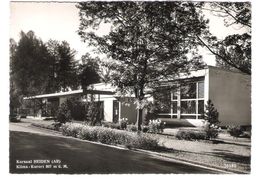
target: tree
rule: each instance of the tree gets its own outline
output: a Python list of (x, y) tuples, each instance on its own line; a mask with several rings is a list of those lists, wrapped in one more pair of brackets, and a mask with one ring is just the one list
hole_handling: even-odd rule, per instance
[(76, 70), (76, 64), (74, 56), (75, 56), (75, 50), (71, 49), (69, 44), (65, 41), (60, 42), (52, 40), (51, 40), (47, 43), (47, 47), (50, 54), (51, 65), (52, 71), (50, 77), (49, 87), (53, 89), (50, 90), (51, 92), (58, 91), (66, 91), (70, 88), (75, 89), (79, 86)]
[[(135, 95), (138, 111), (138, 115), (137, 120), (138, 130), (141, 130), (143, 108), (144, 108), (147, 94), (153, 89), (160, 86), (162, 80), (172, 80), (181, 73), (188, 73), (191, 68), (201, 67), (200, 56), (196, 54), (197, 36), (201, 35), (207, 28), (207, 22), (197, 8), (202, 6), (202, 3), (184, 2), (82, 2), (77, 5), (80, 11), (79, 13), (80, 19), (79, 34), (84, 41), (88, 41), (90, 45), (97, 47), (99, 52), (107, 55), (113, 61), (107, 61), (104, 65), (110, 68), (110, 79), (114, 85), (116, 85), (122, 94), (130, 93)], [(92, 28), (94, 30), (101, 28), (104, 23), (110, 24), (111, 28), (109, 33), (105, 35), (97, 35), (92, 31), (88, 31)]]
[(204, 120), (207, 122), (208, 122), (210, 128), (211, 127), (214, 125), (218, 125), (220, 123), (218, 117), (219, 119), (219, 113), (215, 107), (211, 100), (208, 100), (206, 105), (205, 106), (205, 111), (203, 115)]
[(99, 65), (98, 63), (100, 62), (98, 58), (91, 58), (89, 54), (86, 54), (81, 57), (82, 64), (79, 65), (79, 75), (78, 75), (82, 88), (84, 88), (90, 85), (90, 84), (99, 83), (101, 78), (100, 79), (99, 72)]
[(238, 70), (251, 76), (251, 6), (249, 2), (210, 2), (209, 5), (210, 9), (205, 9), (212, 12), (216, 16), (224, 18), (224, 23), (227, 27), (235, 25), (241, 28), (245, 29), (245, 33), (239, 34), (235, 34), (229, 35), (222, 40), (217, 40), (217, 38), (209, 34), (206, 35), (204, 40), (200, 37), (198, 37), (202, 44), (204, 46), (213, 54), (216, 56), (217, 65), (229, 69), (233, 69)]
[[(27, 96), (31, 95), (44, 93), (46, 88), (47, 82), (46, 78), (48, 77), (49, 73), (49, 58), (48, 60), (49, 55), (46, 47), (40, 39), (35, 36), (34, 32), (30, 31), (27, 33), (21, 32), (21, 37), (19, 41), (15, 47), (10, 53), (11, 57), (10, 58), (10, 75), (11, 81), (9, 82), (13, 85), (20, 96)], [(9, 45), (12, 47), (12, 43)]]

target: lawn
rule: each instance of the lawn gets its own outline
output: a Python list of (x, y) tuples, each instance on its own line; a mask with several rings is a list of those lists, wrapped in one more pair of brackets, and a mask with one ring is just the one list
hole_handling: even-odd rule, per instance
[(250, 139), (244, 139), (234, 138), (229, 136), (225, 133), (221, 133), (216, 141), (218, 142), (205, 141), (201, 140), (202, 141), (195, 141), (179, 140), (172, 136), (168, 136), (162, 135), (158, 138), (160, 138), (160, 143), (169, 149), (173, 149), (166, 152), (159, 152), (163, 155), (189, 161), (192, 161), (197, 163), (201, 163), (206, 165), (224, 169), (232, 171), (245, 172), (247, 173), (250, 172), (251, 147), (251, 143)]

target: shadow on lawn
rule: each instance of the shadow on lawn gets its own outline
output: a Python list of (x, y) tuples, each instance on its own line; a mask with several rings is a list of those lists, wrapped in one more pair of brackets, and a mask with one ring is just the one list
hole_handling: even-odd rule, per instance
[(246, 164), (250, 164), (251, 158), (250, 156), (244, 156), (236, 154), (230, 153), (232, 152), (225, 150), (215, 149), (213, 150), (217, 152), (206, 152), (205, 154), (211, 155), (213, 156), (220, 157), (227, 161), (233, 162)]

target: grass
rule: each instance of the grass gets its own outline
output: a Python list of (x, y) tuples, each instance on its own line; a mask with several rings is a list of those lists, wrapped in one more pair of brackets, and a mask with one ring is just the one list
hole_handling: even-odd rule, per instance
[(250, 172), (251, 145), (249, 140), (247, 144), (243, 143), (238, 143), (234, 139), (234, 143), (231, 141), (225, 142), (225, 141), (217, 143), (212, 143), (201, 140), (197, 141), (180, 140), (172, 136), (162, 136), (162, 134), (159, 138), (160, 143), (163, 143), (165, 147), (173, 150), (165, 152), (165, 151), (159, 152), (162, 154), (171, 157), (203, 164), (209, 166), (234, 171), (246, 172)]

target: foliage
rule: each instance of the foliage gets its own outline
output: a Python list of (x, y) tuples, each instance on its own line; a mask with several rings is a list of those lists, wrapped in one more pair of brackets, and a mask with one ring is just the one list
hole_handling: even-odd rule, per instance
[(128, 124), (126, 129), (127, 131), (136, 132), (138, 130), (136, 125), (130, 124), (129, 126)]
[(118, 130), (107, 128), (96, 126), (88, 126), (80, 124), (71, 123), (62, 125), (62, 133), (63, 135), (76, 137), (85, 140), (93, 141), (114, 145), (122, 145), (126, 146), (130, 148), (151, 149), (151, 150), (156, 149), (160, 147), (157, 139), (154, 138), (146, 134), (140, 134), (119, 130)]
[(205, 140), (207, 137), (207, 135), (205, 131), (204, 130), (200, 130), (186, 129), (181, 129), (177, 132), (176, 137), (177, 139), (186, 140)]
[(100, 102), (96, 102), (93, 100), (85, 103), (86, 113), (86, 120), (89, 125), (93, 126), (97, 125), (101, 125), (101, 115), (100, 110), (101, 104)]
[(127, 124), (128, 118), (123, 118), (119, 120), (120, 128), (124, 130), (127, 128)]
[[(204, 19), (198, 8), (202, 6), (202, 3), (188, 2), (139, 2), (127, 1), (125, 2), (82, 2), (78, 4), (80, 19), (79, 34), (83, 41), (89, 42), (90, 46), (96, 47), (99, 52), (105, 54), (110, 60), (103, 63), (103, 66), (110, 69), (109, 80), (118, 87), (122, 94), (131, 93), (135, 94), (138, 103), (142, 103), (148, 93), (146, 88), (154, 88), (160, 85), (160, 80), (174, 79), (181, 72), (188, 73), (190, 68), (202, 67), (201, 56), (197, 55), (196, 50), (198, 41), (196, 37), (204, 32), (207, 28), (208, 21)], [(111, 26), (108, 34), (99, 35), (90, 30), (98, 30), (105, 23)], [(141, 106), (138, 110), (138, 130), (141, 130), (143, 108)], [(187, 56), (188, 53), (193, 56)]]
[(234, 137), (238, 137), (242, 135), (243, 133), (243, 128), (240, 126), (229, 126), (227, 130), (227, 131), (230, 135)]
[(106, 122), (102, 122), (102, 126), (105, 127), (115, 129), (121, 129), (121, 127), (119, 123)]
[(59, 131), (61, 126), (59, 123), (46, 124), (40, 123), (33, 123), (30, 125), (38, 127), (52, 130)]
[(71, 122), (71, 111), (69, 110), (67, 102), (63, 103), (62, 103), (60, 107), (58, 109), (56, 119), (55, 121), (62, 124), (64, 123)]
[(218, 54), (223, 56), (228, 61), (224, 61), (218, 56), (216, 56), (217, 65), (224, 68), (232, 70), (238, 70), (242, 71), (242, 72), (250, 75), (251, 73), (251, 37), (252, 36), (247, 33), (245, 33), (240, 35), (238, 34), (228, 35), (230, 36), (225, 37), (225, 39), (216, 43), (217, 49)]
[(206, 134), (206, 139), (213, 139), (217, 137), (219, 132), (221, 129), (218, 125), (220, 122), (218, 118), (219, 118), (219, 114), (217, 110), (214, 106), (214, 105), (211, 100), (208, 100), (206, 105), (205, 106), (205, 110), (203, 114), (203, 117), (205, 121), (205, 127), (204, 127)]
[(22, 32), (20, 34), (20, 39), (17, 44), (12, 38), (10, 41), (10, 109), (11, 113), (17, 108), (21, 107), (24, 103), (22, 98), (25, 96), (29, 96), (55, 92), (63, 90), (68, 90), (68, 88), (77, 88), (78, 86), (77, 76), (75, 71), (74, 54), (75, 52), (72, 50), (67, 42), (49, 41), (48, 43), (44, 43), (41, 39), (36, 36), (32, 30), (26, 33)]
[(149, 131), (149, 127), (145, 125), (142, 126), (142, 130), (145, 134), (146, 133)]
[(67, 123), (61, 126), (61, 128), (62, 134), (66, 136), (78, 137), (79, 134), (82, 129), (82, 128), (84, 125), (77, 123), (71, 123), (69, 124)]
[(211, 2), (206, 5), (203, 9), (209, 10), (212, 14), (223, 19), (226, 27), (232, 26), (239, 31), (236, 33), (227, 35), (224, 39), (218, 41), (217, 37), (213, 36), (208, 32), (208, 33), (204, 35), (204, 40), (198, 36), (198, 40), (203, 44), (201, 45), (205, 47), (216, 57), (217, 65), (224, 68), (232, 70), (238, 70), (251, 76), (251, 6), (250, 2)]
[(82, 64), (80, 64), (78, 69), (79, 73), (79, 78), (82, 88), (85, 88), (90, 85), (95, 83), (99, 83), (101, 78), (100, 79), (99, 73), (100, 75), (99, 70), (100, 70), (99, 65), (98, 63), (100, 62), (98, 58), (91, 58), (89, 54), (86, 54), (81, 57)]
[(71, 114), (71, 118), (75, 120), (82, 121), (84, 121), (86, 118), (85, 103), (80, 100), (80, 97), (70, 97), (72, 98), (68, 98), (67, 101), (68, 110), (69, 110)]
[(206, 135), (206, 139), (213, 139), (217, 138), (220, 131), (221, 131), (220, 127), (216, 126), (218, 127), (205, 128)]
[(165, 126), (165, 123), (160, 120), (161, 119), (157, 119), (155, 120), (150, 120), (148, 127), (149, 128), (148, 130), (149, 132), (157, 134), (158, 133), (162, 133)]
[(49, 85), (49, 92), (60, 91), (68, 91), (69, 89), (70, 88), (75, 89), (77, 88), (79, 84), (77, 75), (76, 71), (75, 54), (76, 51), (70, 48), (70, 44), (65, 41), (60, 42), (53, 40), (51, 40), (46, 43), (48, 51), (49, 51), (51, 63), (50, 65), (52, 69)]
[(205, 106), (205, 110), (203, 116), (204, 119), (209, 126), (209, 128), (215, 126), (213, 125), (218, 125), (220, 122), (218, 118), (219, 118), (219, 114), (217, 110), (211, 100), (208, 100), (206, 105)]

